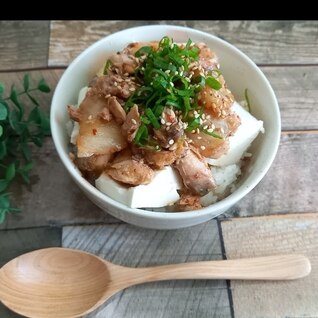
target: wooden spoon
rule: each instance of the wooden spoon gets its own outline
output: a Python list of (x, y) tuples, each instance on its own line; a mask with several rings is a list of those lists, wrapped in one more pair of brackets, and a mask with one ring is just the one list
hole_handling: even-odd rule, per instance
[(245, 259), (197, 262), (142, 268), (132, 268), (115, 265), (96, 256), (82, 251), (63, 248), (48, 248), (31, 252), (20, 256), (10, 261), (0, 269), (0, 299), (7, 307), (20, 314), (34, 318), (39, 317), (43, 318), (78, 317), (93, 311), (117, 292), (132, 285), (153, 281), (183, 279), (227, 279), (272, 280), (289, 280), (304, 277), (310, 273), (311, 267), (309, 260), (301, 255), (289, 255), (273, 256)]

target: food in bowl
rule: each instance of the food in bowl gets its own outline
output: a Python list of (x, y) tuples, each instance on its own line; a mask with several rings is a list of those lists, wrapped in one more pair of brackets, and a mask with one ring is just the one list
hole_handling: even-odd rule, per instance
[(73, 161), (85, 177), (101, 191), (110, 197), (132, 208), (166, 207), (168, 211), (181, 211), (198, 209), (221, 200), (233, 190), (246, 160), (251, 155), (245, 152), (263, 128), (263, 122), (256, 119), (236, 102), (221, 73), (218, 58), (214, 52), (203, 43), (193, 43), (190, 39), (185, 43), (176, 43), (170, 38), (166, 36), (160, 40), (147, 43), (134, 42), (108, 58), (105, 64), (88, 85), (80, 91), (78, 105), (68, 105), (69, 116), (75, 123), (71, 130), (71, 141), (75, 146), (72, 155)]

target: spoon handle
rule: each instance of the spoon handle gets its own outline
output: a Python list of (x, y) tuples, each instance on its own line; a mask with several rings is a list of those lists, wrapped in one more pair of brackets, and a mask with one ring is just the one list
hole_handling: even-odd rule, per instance
[[(145, 268), (134, 269), (135, 275), (145, 282), (164, 280), (185, 279), (229, 279), (252, 280), (290, 280), (300, 278), (309, 274), (311, 270), (311, 264), (307, 257), (300, 255), (279, 255), (277, 256), (272, 256), (253, 258), (213, 261), (193, 262), (160, 266)], [(136, 272), (139, 271), (140, 275)]]

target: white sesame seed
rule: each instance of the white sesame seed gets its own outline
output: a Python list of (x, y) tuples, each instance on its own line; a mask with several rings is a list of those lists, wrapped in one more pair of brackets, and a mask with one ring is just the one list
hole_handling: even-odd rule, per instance
[(136, 120), (132, 118), (131, 121), (133, 124), (137, 124)]
[(169, 70), (166, 70), (165, 73), (168, 74), (172, 71)]
[(208, 125), (206, 125), (202, 128), (205, 129), (209, 128), (208, 127)]
[(129, 76), (129, 73), (125, 73), (124, 76)]
[(170, 122), (166, 122), (166, 126), (171, 126), (172, 123)]
[(189, 144), (193, 142), (192, 138), (191, 140), (190, 138), (188, 141)]
[(134, 87), (130, 87), (129, 90), (129, 91), (133, 91), (131, 92), (135, 91), (135, 88)]
[(202, 145), (201, 147), (200, 145), (201, 150), (205, 150), (206, 148), (206, 147)]
[(170, 84), (173, 88), (174, 87), (174, 83), (172, 82), (170, 82)]
[(179, 72), (175, 71), (175, 75), (178, 75), (178, 73)]
[(172, 139), (169, 140), (169, 145), (173, 145), (174, 144), (174, 140)]
[(206, 119), (211, 119), (211, 117), (212, 116), (208, 115), (207, 114)]
[(197, 118), (201, 116), (197, 113), (195, 114), (194, 115), (195, 118)]
[(199, 134), (200, 132), (199, 128), (196, 128), (196, 133)]
[(214, 131), (215, 128), (215, 125), (213, 124), (212, 123), (211, 127)]
[(197, 139), (200, 140), (203, 138), (201, 136), (197, 136)]
[(178, 74), (181, 76), (183, 76), (183, 71), (182, 71)]
[(165, 124), (166, 123), (164, 119), (162, 117), (161, 119), (161, 124)]
[(92, 115), (89, 115), (88, 118), (88, 120), (92, 120), (93, 116), (92, 118)]
[(116, 82), (114, 82), (114, 86), (118, 86), (118, 83)]
[(112, 97), (110, 96), (112, 95), (108, 94), (104, 97), (107, 98)]
[(191, 132), (192, 134), (196, 134), (194, 133), (197, 131), (193, 130)]
[(214, 131), (212, 130), (214, 129), (210, 128), (206, 130), (208, 131), (206, 132), (212, 133)]

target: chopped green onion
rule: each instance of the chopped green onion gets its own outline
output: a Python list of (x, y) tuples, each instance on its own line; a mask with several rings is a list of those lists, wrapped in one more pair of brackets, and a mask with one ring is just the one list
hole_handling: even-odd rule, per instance
[(137, 144), (142, 145), (148, 137), (148, 130), (145, 124), (142, 123), (139, 128), (134, 139), (134, 143)]
[[(194, 45), (191, 39), (186, 42), (185, 46), (180, 46), (173, 42), (173, 39), (166, 36), (160, 40), (157, 50), (150, 46), (141, 47), (135, 54), (136, 57), (143, 57), (140, 64), (135, 71), (135, 79), (140, 86), (127, 100), (124, 107), (127, 112), (136, 103), (142, 113), (141, 118), (142, 123), (135, 136), (134, 143), (143, 147), (151, 147), (156, 144), (149, 134), (152, 128), (156, 129), (160, 129), (161, 125), (159, 119), (166, 106), (179, 111), (183, 121), (188, 123), (187, 131), (191, 131), (198, 128), (203, 130), (200, 121), (201, 115), (197, 118), (189, 117), (189, 113), (195, 110), (200, 111), (197, 101), (196, 94), (202, 90), (206, 85), (218, 91), (222, 86), (220, 82), (216, 79), (220, 74), (218, 69), (210, 71), (205, 75), (200, 75), (195, 77), (191, 77), (189, 72), (190, 64), (198, 60), (199, 58), (200, 49)], [(221, 138), (218, 134), (205, 132), (216, 138)]]
[(147, 108), (145, 111), (146, 114), (150, 121), (154, 127), (156, 129), (160, 129), (160, 125), (156, 117), (150, 108)]
[(153, 50), (152, 48), (148, 46), (143, 46), (145, 47), (141, 47), (135, 54), (136, 57), (139, 57), (145, 54), (150, 54)]
[(109, 58), (106, 63), (104, 68), (103, 73), (105, 76), (107, 74), (109, 69), (113, 64), (111, 60)]
[(248, 94), (248, 90), (246, 87), (245, 92), (245, 98), (247, 105), (248, 111), (251, 112), (251, 107), (249, 98)]
[(208, 76), (205, 81), (206, 81), (206, 84), (212, 88), (216, 90), (218, 90), (223, 87), (222, 86), (220, 82), (213, 77), (212, 76)]
[(203, 130), (204, 133), (209, 135), (215, 138), (219, 139), (223, 139), (222, 136), (219, 135), (213, 132), (209, 132), (208, 130)]

